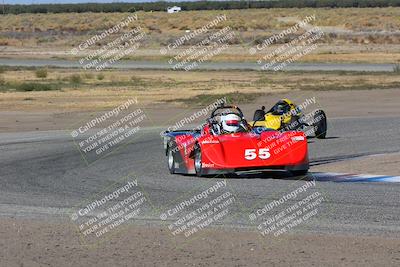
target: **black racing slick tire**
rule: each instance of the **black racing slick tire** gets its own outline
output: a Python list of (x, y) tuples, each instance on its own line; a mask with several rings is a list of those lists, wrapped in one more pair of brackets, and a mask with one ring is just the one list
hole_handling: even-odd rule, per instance
[(302, 124), (300, 122), (300, 118), (297, 116), (292, 116), (290, 120), (290, 122), (287, 126), (287, 130), (293, 131), (297, 131), (302, 128)]
[(324, 139), (326, 138), (327, 130), (327, 120), (325, 112), (321, 110), (316, 110), (316, 112), (314, 114), (314, 126), (315, 134), (316, 138), (320, 139)]
[(174, 174), (176, 173), (175, 164), (175, 155), (174, 150), (175, 146), (168, 146), (167, 153), (167, 159), (168, 167), (170, 174)]
[(195, 172), (196, 176), (200, 177), (203, 176), (202, 161), (202, 155), (201, 148), (197, 145), (194, 152), (194, 162)]

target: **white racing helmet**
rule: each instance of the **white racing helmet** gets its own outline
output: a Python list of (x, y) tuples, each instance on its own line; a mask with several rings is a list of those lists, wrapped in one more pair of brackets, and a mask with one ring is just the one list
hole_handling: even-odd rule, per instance
[(238, 115), (234, 114), (226, 114), (228, 115), (223, 115), (221, 116), (221, 120), (222, 130), (226, 133), (235, 133), (239, 131), (240, 127), (241, 119)]

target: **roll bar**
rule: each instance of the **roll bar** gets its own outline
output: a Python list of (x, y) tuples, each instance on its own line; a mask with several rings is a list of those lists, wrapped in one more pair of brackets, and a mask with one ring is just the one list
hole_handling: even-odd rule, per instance
[(244, 117), (243, 113), (239, 107), (232, 105), (227, 106), (223, 105), (221, 105), (217, 107), (212, 111), (211, 116), (212, 119), (214, 117), (216, 112), (221, 109), (230, 109), (228, 108), (236, 109), (238, 111), (241, 118), (244, 119)]

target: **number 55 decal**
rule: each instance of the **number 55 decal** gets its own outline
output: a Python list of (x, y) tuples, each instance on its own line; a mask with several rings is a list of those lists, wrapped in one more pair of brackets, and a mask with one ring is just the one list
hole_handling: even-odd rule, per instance
[[(246, 149), (245, 152), (245, 159), (249, 160), (253, 160), (257, 158), (257, 156), (256, 149)], [(258, 152), (258, 157), (261, 159), (266, 159), (270, 158), (271, 154), (270, 155), (269, 149), (265, 148), (263, 149), (259, 149)]]

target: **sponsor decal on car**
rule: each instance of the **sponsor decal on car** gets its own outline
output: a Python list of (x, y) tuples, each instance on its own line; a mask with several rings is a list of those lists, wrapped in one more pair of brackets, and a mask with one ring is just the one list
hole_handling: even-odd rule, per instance
[(217, 140), (205, 140), (200, 143), (204, 144), (217, 144), (221, 143)]
[(202, 163), (202, 167), (205, 168), (213, 168), (215, 165), (216, 164), (210, 163)]

